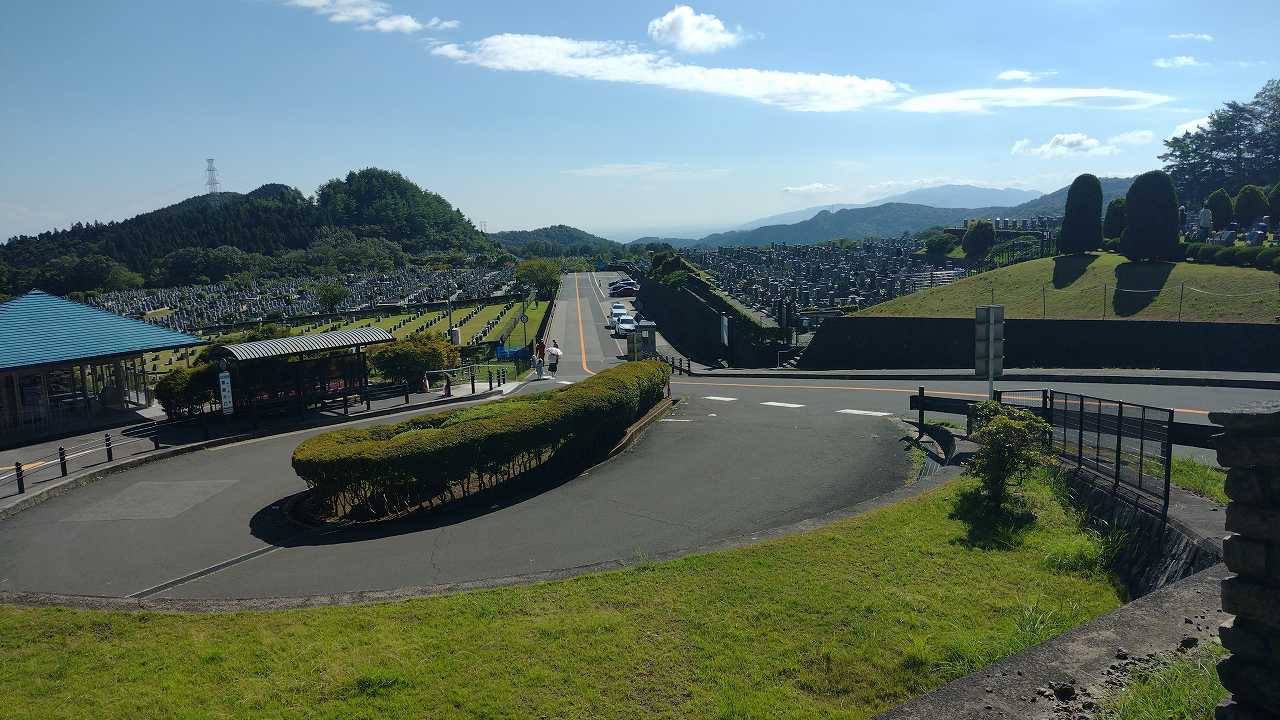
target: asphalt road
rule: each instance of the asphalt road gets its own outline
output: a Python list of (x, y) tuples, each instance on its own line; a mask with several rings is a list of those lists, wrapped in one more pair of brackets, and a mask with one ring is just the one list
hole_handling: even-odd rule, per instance
[[(907, 416), (911, 382), (725, 379), (677, 377), (672, 392), (683, 400), (675, 413), (653, 426), (633, 449), (567, 483), (522, 494), (507, 492), (486, 502), (411, 519), (327, 533), (299, 528), (282, 517), (280, 503), (305, 487), (288, 466), (293, 447), (318, 429), (244, 442), (156, 462), (79, 489), (0, 522), (0, 590), (119, 596), (210, 598), (292, 596), (454, 583), (565, 569), (611, 560), (639, 560), (795, 522), (878, 496), (902, 483), (908, 467), (892, 415)], [(565, 350), (557, 377), (533, 383), (522, 392), (534, 392), (581, 379), (619, 362), (620, 345), (603, 326), (610, 300), (598, 290), (609, 275), (580, 274), (564, 282), (549, 334)], [(1180, 420), (1204, 422), (1207, 410), (1280, 393), (1206, 388), (1073, 384), (1060, 389), (1178, 408)], [(983, 397), (985, 383), (965, 381), (930, 384), (929, 393)]]

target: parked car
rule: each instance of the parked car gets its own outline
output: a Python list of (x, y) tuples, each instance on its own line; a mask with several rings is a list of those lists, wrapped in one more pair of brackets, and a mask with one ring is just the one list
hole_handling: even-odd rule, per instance
[(625, 308), (612, 308), (607, 322), (607, 327), (611, 328), (615, 328), (618, 320), (622, 317), (626, 317), (627, 315)]
[(626, 336), (635, 331), (637, 327), (636, 321), (630, 316), (625, 315), (618, 318), (616, 322), (616, 331), (619, 336)]
[(624, 285), (614, 289), (611, 289), (609, 295), (612, 297), (636, 297), (638, 294), (638, 287), (634, 286)]
[(615, 302), (611, 304), (611, 312), (615, 310), (621, 310), (625, 312), (627, 309), (623, 303), (619, 302)]

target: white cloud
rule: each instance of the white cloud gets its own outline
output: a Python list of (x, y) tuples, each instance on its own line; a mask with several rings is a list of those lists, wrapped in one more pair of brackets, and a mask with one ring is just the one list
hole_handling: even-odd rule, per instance
[(1168, 58), (1158, 58), (1153, 61), (1154, 67), (1167, 69), (1189, 67), (1203, 66), (1209, 64), (1198, 60), (1194, 56), (1180, 55)]
[(1108, 138), (1107, 145), (1139, 145), (1151, 143), (1155, 139), (1155, 135), (1152, 131), (1146, 130), (1136, 130), (1119, 134)]
[(735, 46), (744, 39), (740, 29), (736, 32), (727, 29), (722, 21), (714, 15), (696, 13), (689, 5), (677, 5), (663, 16), (651, 20), (648, 26), (648, 34), (655, 42), (673, 46), (682, 51), (693, 53), (708, 53)]
[(1017, 140), (1011, 150), (1011, 154), (1016, 156), (1020, 155), (1040, 157), (1044, 159), (1053, 159), (1076, 155), (1111, 155), (1119, 151), (1115, 145), (1104, 143), (1083, 133), (1060, 133), (1054, 135), (1047, 143), (1035, 147), (1029, 139)]
[(1232, 64), (1241, 68), (1248, 68), (1264, 66), (1268, 64), (1268, 60), (1241, 60), (1237, 61), (1233, 61)]
[(327, 17), (333, 23), (354, 23), (359, 25), (360, 29), (387, 33), (394, 32), (409, 34), (428, 29), (451, 29), (460, 26), (459, 21), (433, 18), (425, 24), (410, 15), (393, 13), (390, 5), (382, 0), (284, 0), (286, 4), (307, 9)]
[(910, 98), (898, 104), (896, 108), (903, 111), (932, 113), (957, 112), (984, 113), (998, 107), (1014, 108), (1033, 107), (1082, 107), (1096, 109), (1141, 110), (1170, 101), (1172, 97), (1141, 91), (1106, 88), (1062, 88), (1017, 87), (961, 90), (930, 94)]
[(782, 191), (786, 193), (807, 195), (822, 194), (827, 194), (840, 191), (840, 187), (833, 184), (818, 182), (814, 182), (808, 184), (796, 186), (783, 186)]
[(886, 80), (848, 75), (761, 70), (752, 68), (715, 68), (683, 63), (663, 54), (643, 50), (632, 44), (612, 41), (587, 41), (551, 36), (516, 34), (500, 34), (463, 44), (444, 44), (431, 49), (433, 54), (460, 62), (497, 70), (546, 73), (566, 77), (647, 85), (742, 98), (792, 111), (823, 112), (851, 111), (895, 99), (903, 93), (902, 86)]
[(1175, 127), (1171, 137), (1179, 137), (1189, 132), (1194, 133), (1207, 126), (1210, 120), (1209, 116), (1205, 116), (1182, 123)]
[(1168, 35), (1168, 39), (1181, 40), (1195, 40), (1208, 42), (1212, 42), (1214, 38), (1212, 35), (1204, 33), (1174, 33)]
[(1003, 71), (996, 76), (996, 80), (1007, 81), (1036, 82), (1050, 76), (1058, 74), (1057, 71), (1031, 71), (1012, 69)]
[(626, 177), (660, 181), (698, 179), (723, 176), (729, 173), (727, 168), (697, 168), (685, 165), (649, 161), (636, 163), (607, 163), (594, 166), (563, 170), (565, 174), (582, 177), (605, 178), (612, 178)]

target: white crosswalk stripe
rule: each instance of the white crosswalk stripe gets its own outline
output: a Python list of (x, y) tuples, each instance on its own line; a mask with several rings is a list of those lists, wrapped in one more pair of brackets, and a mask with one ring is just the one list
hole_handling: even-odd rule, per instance
[(725, 402), (729, 402), (736, 401), (737, 398), (730, 397), (714, 396), (704, 396), (703, 399), (708, 400)]
[(786, 408), (799, 408), (806, 406), (802, 404), (799, 404), (780, 402), (769, 401), (760, 403), (761, 405)]
[(883, 417), (893, 415), (889, 412), (872, 411), (852, 409), (842, 409), (835, 412), (843, 414), (879, 417)]

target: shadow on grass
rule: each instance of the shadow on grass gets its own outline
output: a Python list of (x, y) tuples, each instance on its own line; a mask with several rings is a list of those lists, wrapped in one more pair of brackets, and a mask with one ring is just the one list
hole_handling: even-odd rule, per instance
[(1021, 545), (1025, 534), (1034, 524), (1036, 518), (1022, 497), (1011, 493), (1001, 506), (993, 506), (979, 487), (962, 491), (957, 497), (950, 518), (964, 523), (967, 528), (965, 537), (952, 539), (952, 543), (972, 548), (1005, 550), (1014, 549)]
[(1094, 254), (1077, 254), (1054, 257), (1053, 285), (1055, 289), (1062, 289), (1069, 286), (1084, 275), (1090, 265), (1097, 260), (1098, 256)]
[(1164, 288), (1175, 265), (1167, 262), (1127, 262), (1118, 265), (1115, 271), (1116, 287), (1112, 301), (1112, 309), (1116, 317), (1126, 317), (1134, 315), (1146, 308), (1154, 302), (1159, 293), (1153, 292)]

